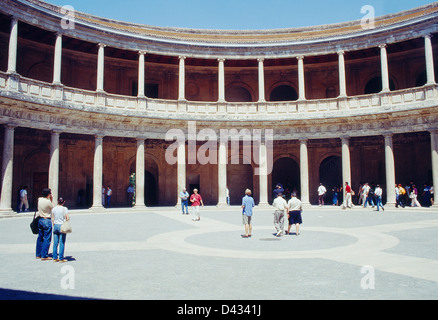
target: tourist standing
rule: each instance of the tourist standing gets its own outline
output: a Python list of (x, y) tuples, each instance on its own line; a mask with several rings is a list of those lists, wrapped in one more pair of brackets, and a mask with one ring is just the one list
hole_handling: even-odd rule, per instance
[(321, 182), (318, 188), (318, 198), (319, 206), (323, 206), (324, 204), (324, 197), (327, 191), (325, 187), (324, 187), (322, 183)]
[(290, 230), (292, 225), (295, 225), (296, 229), (296, 233), (297, 237), (300, 233), (299, 232), (299, 227), (301, 223), (302, 225), (302, 218), (301, 214), (302, 210), (302, 203), (297, 197), (295, 191), (292, 195), (291, 199), (289, 200), (287, 205), (288, 219), (289, 224), (287, 233), (290, 234)]
[(128, 206), (133, 206), (134, 196), (134, 192), (135, 190), (132, 184), (131, 183), (127, 189), (128, 202)]
[(29, 206), (28, 201), (28, 197), (27, 186), (23, 186), (23, 187), (20, 191), (20, 199), (19, 212), (22, 212), (23, 208), (23, 205), (25, 208), (24, 212), (28, 212)]
[(382, 204), (382, 196), (383, 192), (380, 186), (381, 185), (377, 185), (375, 190), (374, 193), (376, 200), (377, 211), (379, 211), (379, 207), (381, 207), (384, 212), (384, 208)]
[(226, 187), (226, 199), (227, 205), (230, 205), (230, 197), (228, 185)]
[(412, 185), (410, 189), (411, 190), (410, 195), (411, 203), (411, 207), (412, 207), (416, 206), (421, 207), (421, 205), (418, 200), (417, 198), (418, 194), (418, 191), (415, 185)]
[(192, 220), (195, 221), (200, 221), (200, 216), (199, 209), (201, 204), (204, 208), (204, 206), (201, 195), (199, 194), (197, 189), (194, 189), (193, 192), (195, 192), (191, 195), (190, 200), (191, 204), (192, 202), (192, 212), (193, 216)]
[(186, 190), (185, 186), (181, 192), (180, 191), (180, 195), (179, 195), (181, 200), (182, 214), (187, 214), (188, 216), (188, 200), (190, 195), (189, 194)]
[[(53, 249), (53, 254), (52, 259), (53, 257), (54, 262), (64, 262), (68, 261), (64, 258), (65, 244), (67, 233), (61, 233), (61, 227), (64, 221), (68, 221), (69, 219), (68, 210), (65, 206), (65, 201), (61, 196), (58, 200), (58, 205), (52, 209), (53, 233), (54, 238)], [(59, 255), (58, 252), (58, 244), (59, 246)]]
[(345, 207), (352, 208), (353, 204), (352, 203), (352, 199), (351, 188), (348, 183), (349, 182), (345, 182), (345, 198), (343, 204), (343, 209), (347, 208)]
[(279, 237), (283, 234), (284, 230), (284, 212), (287, 208), (287, 204), (285, 198), (284, 200), (283, 195), (280, 191), (278, 194), (277, 192), (277, 198), (273, 201), (274, 213), (274, 225), (277, 231), (276, 236)]
[(107, 208), (111, 207), (110, 206), (110, 202), (112, 194), (112, 190), (108, 184), (106, 192)]
[(38, 223), (38, 227), (39, 231), (37, 240), (36, 245), (36, 258), (43, 260), (52, 260), (48, 256), (48, 251), (51, 243), (52, 233), (52, 210), (54, 206), (52, 202), (53, 200), (51, 189), (45, 188), (42, 192), (42, 196), (38, 200), (38, 215), (40, 218)]
[(252, 235), (252, 218), (253, 208), (255, 205), (254, 200), (251, 195), (251, 190), (246, 188), (245, 195), (242, 199), (242, 217), (243, 223), (245, 227), (245, 234), (241, 237), (246, 238), (253, 236)]

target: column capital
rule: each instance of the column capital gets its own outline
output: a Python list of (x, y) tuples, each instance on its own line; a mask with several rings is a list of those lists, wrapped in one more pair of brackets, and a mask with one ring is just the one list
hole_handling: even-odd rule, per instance
[(298, 142), (303, 143), (307, 143), (309, 139), (306, 137), (301, 137), (297, 139), (300, 141)]
[(55, 136), (57, 135), (59, 136), (63, 131), (59, 129), (53, 129), (50, 131), (52, 136), (55, 135)]
[(104, 48), (108, 45), (102, 43), (98, 43), (98, 47), (100, 48)]
[(304, 58), (304, 56), (302, 55), (300, 55), (295, 57), (297, 58), (295, 59), (299, 60), (303, 60)]
[(381, 44), (377, 46), (381, 49), (385, 49), (387, 46), (386, 42), (385, 44)]
[(257, 61), (260, 62), (264, 62), (265, 58), (257, 58)]
[(434, 36), (432, 34), (427, 34), (422, 37), (430, 39)]
[(139, 50), (138, 53), (138, 55), (143, 55), (143, 56), (147, 54), (147, 51), (143, 50)]
[(348, 141), (352, 138), (351, 137), (347, 135), (343, 135), (341, 136), (340, 137), (340, 138), (342, 142), (347, 141)]
[(220, 62), (225, 62), (226, 59), (224, 58), (218, 58), (217, 61)]
[(384, 139), (388, 138), (392, 138), (393, 137), (393, 133), (391, 132), (383, 132), (382, 135), (386, 138)]
[(342, 56), (345, 55), (345, 51), (343, 50), (338, 50), (337, 52), (338, 56)]
[(178, 59), (180, 60), (184, 60), (188, 57), (184, 56), (178, 56)]

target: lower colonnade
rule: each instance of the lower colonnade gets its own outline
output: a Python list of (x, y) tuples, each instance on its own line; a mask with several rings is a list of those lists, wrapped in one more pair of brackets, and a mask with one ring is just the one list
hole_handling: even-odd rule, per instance
[[(199, 189), (207, 205), (226, 206), (226, 187), (228, 186), (232, 204), (238, 205), (246, 187), (250, 188), (259, 206), (265, 206), (272, 201), (272, 190), (278, 181), (291, 192), (296, 189), (304, 205), (317, 204), (317, 189), (320, 182), (327, 186), (330, 195), (332, 187), (342, 187), (347, 181), (356, 191), (360, 182), (380, 183), (384, 190), (384, 198), (387, 205), (395, 205), (394, 184), (414, 181), (421, 193), (424, 183), (438, 185), (438, 130), (401, 133), (385, 131), (380, 135), (364, 136), (343, 135), (338, 138), (314, 139), (309, 137), (294, 139), (264, 140), (258, 145), (253, 143), (251, 153), (245, 153), (245, 143), (242, 135), (239, 140), (237, 154), (232, 141), (204, 141), (200, 130), (195, 138), (196, 142), (158, 139), (109, 136), (103, 133), (95, 134), (81, 134), (65, 132), (58, 129), (35, 129), (4, 123), (2, 137), (2, 158), (1, 213), (15, 212), (15, 204), (19, 199), (16, 193), (24, 184), (29, 187), (29, 205), (34, 208), (42, 187), (50, 187), (55, 198), (61, 196), (67, 199), (69, 207), (89, 207), (93, 210), (98, 210), (106, 206), (102, 197), (102, 187), (110, 186), (113, 191), (111, 206), (129, 206), (126, 190), (130, 182), (130, 176), (135, 172), (136, 208), (148, 206), (173, 206), (180, 203), (178, 194), (185, 186), (190, 192), (195, 188)], [(331, 199), (326, 199), (326, 203), (331, 203)]]

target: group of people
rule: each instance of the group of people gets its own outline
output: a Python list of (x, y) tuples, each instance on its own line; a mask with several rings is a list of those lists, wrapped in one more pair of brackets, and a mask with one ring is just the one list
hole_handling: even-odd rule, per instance
[(204, 206), (203, 202), (202, 197), (198, 192), (198, 189), (194, 188), (192, 196), (187, 191), (184, 187), (179, 196), (181, 200), (182, 214), (189, 214), (188, 210), (188, 206), (189, 200), (191, 203), (193, 217), (192, 221), (200, 221), (200, 212), (199, 210), (201, 205)]
[[(67, 261), (64, 256), (66, 237), (66, 233), (61, 233), (61, 227), (64, 221), (69, 220), (68, 209), (64, 206), (66, 201), (62, 198), (59, 198), (56, 207), (53, 203), (53, 197), (50, 189), (47, 188), (42, 190), (42, 195), (38, 200), (38, 210), (37, 215), (39, 216), (38, 227), (38, 236), (36, 244), (36, 259), (40, 259), (43, 261), (52, 260), (55, 262), (65, 262)], [(52, 239), (52, 232), (54, 241), (52, 258), (49, 257), (49, 250)]]
[[(292, 193), (290, 199), (287, 203), (283, 196), (283, 190), (281, 186), (277, 185), (274, 191), (275, 198), (272, 205), (274, 209), (274, 226), (276, 230), (275, 236), (280, 237), (284, 234), (290, 234), (291, 225), (295, 225), (296, 230), (295, 235), (299, 236), (299, 227), (302, 222), (302, 218), (301, 214), (302, 210), (302, 205), (295, 192)], [(252, 197), (251, 196), (251, 190), (247, 189), (245, 195), (242, 199), (242, 221), (245, 227), (245, 234), (242, 235), (243, 238), (250, 238), (252, 235), (252, 219), (253, 209), (255, 205)], [(287, 231), (285, 233), (284, 222), (287, 213), (288, 225)]]
[[(420, 191), (413, 182), (409, 182), (404, 187), (400, 184), (395, 184), (394, 192), (396, 197), (396, 207), (403, 207), (407, 206), (416, 207), (420, 207), (424, 206), (428, 207), (434, 204), (434, 187), (425, 183), (423, 188)], [(365, 208), (369, 205), (373, 208), (376, 206), (378, 212), (381, 207), (384, 211), (382, 200), (383, 190), (379, 184), (360, 183), (357, 195), (357, 205), (360, 205)], [(335, 206), (339, 205), (339, 200), (341, 196), (344, 196), (344, 200), (342, 203), (342, 208), (350, 208), (354, 207), (352, 199), (355, 193), (346, 181), (344, 188), (332, 187), (332, 204)], [(324, 204), (324, 198), (327, 194), (327, 190), (321, 182), (317, 190), (318, 196), (318, 204), (322, 207)], [(421, 204), (419, 199), (421, 195)], [(345, 194), (341, 194), (343, 190)]]

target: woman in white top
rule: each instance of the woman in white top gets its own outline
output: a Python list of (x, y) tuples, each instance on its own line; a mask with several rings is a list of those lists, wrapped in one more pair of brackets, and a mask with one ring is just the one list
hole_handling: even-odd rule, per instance
[[(64, 221), (69, 220), (68, 209), (64, 207), (65, 201), (63, 198), (58, 198), (58, 205), (52, 209), (52, 221), (54, 226), (53, 233), (54, 237), (53, 250), (53, 258), (54, 262), (64, 262), (68, 261), (64, 258), (64, 251), (66, 238), (66, 234), (61, 232), (61, 227)], [(59, 257), (58, 254), (58, 244), (59, 246)]]

